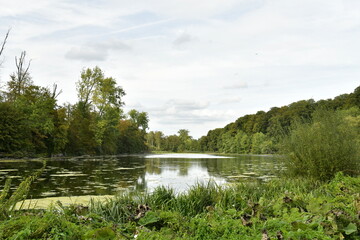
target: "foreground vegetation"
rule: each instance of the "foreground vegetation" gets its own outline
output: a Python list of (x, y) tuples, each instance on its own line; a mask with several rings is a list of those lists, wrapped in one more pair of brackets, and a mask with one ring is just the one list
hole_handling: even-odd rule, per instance
[(148, 194), (136, 193), (120, 195), (105, 202), (91, 202), (90, 206), (73, 205), (64, 207), (61, 203), (55, 204), (47, 210), (32, 210), (12, 212), (0, 222), (0, 239), (134, 239), (201, 239), (360, 239), (360, 178), (347, 177), (342, 174), (338, 174), (330, 183), (324, 183), (307, 179), (275, 180), (263, 184), (254, 182), (245, 184), (241, 183), (226, 187), (219, 187), (210, 182), (191, 187), (187, 193), (175, 194), (173, 190), (161, 187)]

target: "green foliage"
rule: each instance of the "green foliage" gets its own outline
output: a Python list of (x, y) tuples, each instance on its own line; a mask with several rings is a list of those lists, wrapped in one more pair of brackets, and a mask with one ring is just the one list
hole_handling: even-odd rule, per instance
[(349, 177), (339, 173), (328, 183), (320, 182), (308, 178), (276, 179), (266, 183), (240, 183), (225, 187), (216, 186), (212, 183), (200, 184), (193, 187), (187, 192), (177, 194), (171, 189), (163, 187), (157, 188), (151, 193), (125, 193), (105, 202), (92, 201), (89, 209), (80, 205), (76, 205), (53, 207), (45, 211), (28, 210), (17, 212), (13, 212), (11, 217), (0, 222), (0, 239), (147, 239), (260, 239), (266, 237), (272, 239), (359, 239), (360, 222), (358, 215), (360, 208), (360, 178)]
[(130, 119), (134, 125), (138, 128), (140, 128), (144, 131), (148, 128), (148, 124), (149, 120), (148, 115), (146, 112), (138, 112), (137, 110), (133, 109), (131, 110), (130, 110), (128, 114), (130, 118)]
[(164, 136), (164, 135), (161, 131), (149, 132), (146, 136), (147, 145), (150, 150), (174, 152), (193, 152), (200, 151), (199, 146), (199, 141), (193, 138), (189, 135), (189, 131), (186, 129), (180, 129), (177, 135)]
[(85, 234), (84, 238), (86, 239), (107, 240), (116, 239), (116, 235), (114, 231), (109, 227), (103, 227), (105, 228), (101, 228), (92, 230)]
[(22, 149), (26, 149), (29, 144), (30, 132), (26, 125), (25, 121), (25, 117), (14, 105), (9, 102), (0, 102), (0, 152), (5, 153), (10, 153), (22, 150)]
[[(163, 187), (156, 189), (153, 193), (133, 195), (123, 195), (111, 200), (110, 209), (116, 206), (131, 209), (126, 218), (122, 218), (122, 224), (131, 221), (136, 225), (135, 236), (139, 239), (237, 239), (261, 239), (264, 228), (268, 237), (276, 239), (280, 235), (285, 239), (335, 239), (339, 238), (350, 239), (358, 239), (358, 230), (360, 226), (358, 215), (360, 208), (360, 201), (358, 193), (360, 192), (360, 178), (346, 177), (339, 173), (334, 180), (326, 184), (310, 179), (280, 179), (265, 183), (241, 183), (228, 187), (220, 187), (210, 183), (206, 184), (200, 184), (191, 188), (188, 192), (175, 195), (173, 190)], [(136, 213), (136, 206), (140, 206), (146, 201), (149, 205), (150, 209), (138, 218), (131, 217)], [(108, 212), (104, 211), (96, 213), (109, 219)]]
[(81, 73), (81, 79), (76, 83), (79, 100), (76, 104), (59, 107), (56, 99), (59, 93), (55, 84), (53, 90), (34, 85), (29, 72), (30, 64), (25, 65), (25, 51), (18, 60), (16, 57), (16, 69), (7, 85), (7, 90), (2, 95), (0, 105), (0, 155), (30, 156), (77, 155), (114, 154), (146, 151), (145, 136), (149, 120), (146, 112), (139, 112), (132, 110), (129, 117), (132, 122), (131, 127), (121, 127), (122, 121), (126, 117), (123, 113), (122, 107), (124, 104), (122, 99), (126, 92), (116, 82), (114, 78), (106, 77), (99, 67), (84, 69)]
[(251, 114), (240, 117), (236, 121), (229, 124), (222, 128), (210, 130), (207, 135), (200, 138), (197, 147), (198, 151), (218, 152), (225, 153), (236, 153), (245, 154), (249, 153), (258, 154), (278, 153), (283, 138), (288, 135), (292, 123), (300, 120), (311, 121), (313, 112), (319, 109), (331, 109), (335, 111), (339, 111), (354, 108), (359, 109), (360, 86), (353, 93), (341, 95), (333, 99), (321, 100), (316, 102), (312, 99), (295, 102), (285, 106), (271, 108), (268, 112), (260, 111), (255, 114)]
[(289, 136), (284, 140), (283, 151), (289, 155), (285, 162), (287, 168), (291, 174), (311, 177), (323, 180), (330, 180), (337, 172), (341, 171), (350, 175), (355, 175), (359, 173), (360, 146), (359, 145), (357, 129), (348, 122), (342, 112), (336, 112), (325, 110), (319, 110), (314, 113), (312, 121), (303, 123), (299, 122), (294, 123)]

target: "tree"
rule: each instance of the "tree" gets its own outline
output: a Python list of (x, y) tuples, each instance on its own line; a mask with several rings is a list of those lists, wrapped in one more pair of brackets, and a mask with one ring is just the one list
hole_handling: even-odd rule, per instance
[(93, 70), (89, 68), (86, 69), (81, 72), (81, 80), (80, 80), (76, 83), (76, 87), (77, 89), (79, 102), (83, 102), (83, 107), (87, 106), (91, 100), (94, 93), (94, 89), (96, 85), (100, 83), (101, 79), (103, 79), (104, 75), (100, 68), (96, 67)]
[(164, 146), (164, 150), (167, 151), (178, 152), (178, 149), (181, 143), (179, 136), (175, 135), (170, 135), (165, 138)]
[(24, 50), (21, 54), (19, 60), (16, 56), (15, 58), (16, 70), (13, 74), (10, 75), (11, 80), (8, 83), (8, 98), (10, 101), (14, 101), (19, 96), (25, 94), (25, 92), (29, 87), (33, 85), (33, 83), (30, 76), (29, 71), (31, 60), (26, 64), (25, 57), (26, 57), (26, 53)]
[(150, 131), (150, 132), (146, 134), (146, 138), (147, 144), (150, 149), (154, 149), (155, 147), (155, 135), (153, 131)]
[(118, 145), (118, 153), (137, 153), (146, 151), (147, 149), (146, 144), (145, 146), (144, 132), (139, 130), (137, 126), (130, 120), (121, 120), (118, 125), (119, 132), (118, 141), (117, 139)]
[(98, 66), (92, 69), (88, 68), (81, 71), (81, 77), (77, 84), (78, 98), (78, 102), (74, 108), (69, 129), (69, 134), (70, 140), (68, 145), (70, 149), (75, 145), (80, 143), (73, 143), (73, 141), (83, 142), (82, 146), (78, 149), (84, 154), (115, 154), (117, 151), (117, 139), (119, 134), (118, 123), (123, 117), (124, 119), (122, 107), (123, 106), (122, 97), (126, 94), (122, 87), (118, 86), (115, 79), (111, 77), (105, 77), (104, 73)]
[(265, 154), (272, 153), (272, 147), (273, 149), (272, 142), (272, 141), (268, 139), (268, 137), (264, 134), (260, 132), (256, 133), (252, 136), (251, 146), (252, 144), (251, 152), (255, 154)]
[(141, 128), (144, 133), (148, 128), (149, 118), (147, 113), (145, 112), (140, 112), (134, 109), (131, 109), (128, 114), (130, 118), (130, 119), (134, 124), (137, 128)]
[(97, 145), (95, 139), (94, 127), (95, 123), (95, 114), (89, 111), (89, 107), (84, 107), (83, 102), (79, 102), (73, 106), (71, 106), (70, 111), (69, 126), (67, 134), (68, 138), (68, 142), (66, 146), (66, 152), (73, 155), (96, 154), (96, 149)]
[(189, 130), (185, 129), (180, 129), (178, 132), (180, 141), (180, 145), (178, 147), (178, 151), (182, 152), (185, 151), (189, 151), (191, 147), (191, 141), (192, 139), (190, 135), (189, 137)]
[(30, 142), (30, 132), (27, 127), (25, 123), (25, 118), (24, 114), (14, 107), (14, 105), (8, 102), (1, 102), (0, 105), (0, 153), (11, 153), (26, 149), (27, 149)]
[(164, 141), (164, 134), (160, 131), (155, 131), (154, 135), (155, 145), (157, 150), (161, 150), (163, 141)]

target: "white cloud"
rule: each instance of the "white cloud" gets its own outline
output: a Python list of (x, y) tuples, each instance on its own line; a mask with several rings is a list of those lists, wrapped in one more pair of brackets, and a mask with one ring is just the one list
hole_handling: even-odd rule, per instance
[(109, 51), (119, 51), (117, 50), (126, 51), (131, 50), (131, 47), (121, 41), (117, 40), (108, 40), (110, 41), (96, 43), (92, 43), (81, 46), (76, 47), (72, 47), (64, 56), (68, 59), (74, 60), (93, 61), (105, 61), (109, 55)]
[(241, 82), (243, 81), (239, 82), (229, 85), (224, 86), (223, 88), (225, 89), (234, 90), (238, 89), (247, 88), (248, 86), (247, 82)]
[(68, 59), (74, 60), (93, 61), (105, 61), (108, 55), (107, 51), (103, 51), (100, 49), (96, 49), (89, 47), (72, 47), (65, 55), (65, 57)]
[(180, 46), (192, 41), (194, 38), (189, 34), (185, 32), (182, 32), (173, 42), (174, 47), (180, 47)]
[(232, 0), (228, 1), (212, 0), (205, 1), (177, 0), (172, 1), (154, 0), (149, 1), (99, 0), (88, 1), (52, 0), (27, 1), (15, 0), (3, 2), (0, 11), (0, 40), (10, 26), (13, 27), (4, 55), (5, 60), (1, 70), (2, 84), (14, 70), (13, 58), (23, 50), (27, 51), (29, 58), (33, 59), (30, 72), (36, 84), (47, 86), (55, 82), (64, 90), (59, 101), (76, 102), (75, 84), (82, 68), (98, 65), (110, 76), (115, 77), (127, 93), (124, 101), (149, 112), (151, 130), (176, 131), (184, 125), (198, 137), (212, 128), (221, 127), (242, 115), (308, 98), (327, 98), (351, 91), (359, 85), (360, 70), (360, 45), (360, 4), (355, 0), (292, 0)]
[(241, 101), (241, 97), (236, 96), (234, 97), (229, 97), (221, 99), (222, 100), (218, 103), (221, 104), (226, 104), (237, 103)]

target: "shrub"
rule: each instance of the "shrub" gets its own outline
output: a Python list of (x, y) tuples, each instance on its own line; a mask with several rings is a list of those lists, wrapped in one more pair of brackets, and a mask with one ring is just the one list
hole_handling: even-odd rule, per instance
[(343, 172), (349, 175), (355, 175), (359, 173), (359, 147), (358, 134), (355, 126), (349, 122), (345, 116), (344, 112), (336, 112), (325, 110), (319, 110), (313, 113), (313, 120), (306, 122), (302, 122), (298, 121), (294, 123), (288, 137), (286, 137), (283, 146), (283, 150), (287, 157), (285, 163), (289, 173), (292, 175), (301, 175), (310, 177), (321, 180), (329, 180), (338, 172)]

